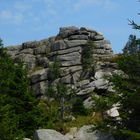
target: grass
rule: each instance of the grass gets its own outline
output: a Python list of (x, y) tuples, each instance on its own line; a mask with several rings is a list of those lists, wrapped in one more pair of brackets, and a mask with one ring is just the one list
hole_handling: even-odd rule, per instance
[(102, 121), (102, 119), (101, 114), (97, 112), (98, 113), (95, 113), (94, 117), (93, 114), (90, 114), (86, 116), (78, 116), (74, 119), (76, 120), (68, 121), (60, 122), (60, 121), (55, 123), (54, 128), (52, 128), (58, 131), (63, 134), (65, 134), (69, 132), (70, 128), (75, 127), (79, 128), (85, 125), (93, 125), (97, 123)]

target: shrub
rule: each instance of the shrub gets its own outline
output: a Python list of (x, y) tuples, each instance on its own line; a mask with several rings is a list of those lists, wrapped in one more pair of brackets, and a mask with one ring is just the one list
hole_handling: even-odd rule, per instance
[(51, 65), (50, 63), (48, 75), (48, 80), (51, 82), (60, 77), (60, 62), (58, 61), (54, 61)]
[(94, 49), (96, 46), (93, 41), (89, 41), (86, 46), (83, 47), (82, 56), (82, 61), (83, 69), (86, 71), (90, 71), (93, 67), (94, 63), (95, 63), (93, 55)]
[(78, 98), (77, 98), (73, 104), (72, 107), (72, 111), (74, 114), (75, 115), (87, 115), (88, 113), (87, 109), (84, 108), (86, 107), (84, 107), (82, 99)]

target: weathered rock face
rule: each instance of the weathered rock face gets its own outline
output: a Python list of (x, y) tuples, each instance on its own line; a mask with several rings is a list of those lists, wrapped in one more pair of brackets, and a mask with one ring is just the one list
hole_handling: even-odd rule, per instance
[(41, 129), (36, 131), (34, 136), (34, 140), (70, 140), (68, 138), (64, 137), (65, 136), (60, 133), (54, 130), (48, 129)]
[(102, 132), (95, 130), (97, 131), (93, 131), (93, 126), (91, 125), (86, 125), (88, 126), (84, 126), (79, 129), (75, 127), (70, 129), (70, 132), (65, 135), (63, 135), (60, 133), (54, 130), (46, 129), (41, 129), (36, 131), (34, 136), (34, 140), (114, 140), (114, 139), (111, 134), (101, 133)]
[[(16, 62), (23, 61), (27, 67), (29, 71), (29, 76), (31, 80), (31, 86), (35, 94), (40, 97), (46, 92), (47, 83), (49, 82), (49, 75), (48, 73), (50, 64), (57, 60), (60, 62), (60, 69), (61, 71), (59, 79), (57, 79), (58, 83), (60, 81), (68, 85), (73, 86), (78, 96), (86, 96), (88, 99), (88, 94), (95, 90), (109, 90), (108, 82), (102, 78), (107, 75), (110, 75), (116, 68), (115, 64), (109, 62), (109, 60), (113, 55), (113, 51), (112, 51), (110, 42), (104, 38), (102, 34), (90, 29), (82, 27), (83, 28), (71, 27), (64, 27), (60, 29), (59, 35), (43, 40), (23, 43), (23, 44), (18, 46), (8, 47), (8, 52), (14, 60)], [(89, 41), (94, 42), (95, 46), (93, 53), (94, 58), (96, 62), (94, 65), (94, 73), (88, 74), (83, 72), (82, 55), (83, 47), (86, 47)]]

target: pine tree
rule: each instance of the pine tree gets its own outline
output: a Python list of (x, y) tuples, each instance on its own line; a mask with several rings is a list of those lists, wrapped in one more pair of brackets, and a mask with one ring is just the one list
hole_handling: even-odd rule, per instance
[(24, 67), (22, 63), (16, 64), (13, 61), (10, 57), (6, 52), (6, 49), (3, 47), (2, 40), (0, 42), (1, 49), (0, 47), (0, 139), (3, 140), (21, 139), (26, 136), (30, 137), (29, 136), (33, 135), (34, 130), (38, 128), (40, 123), (36, 120), (39, 116), (40, 111), (37, 108), (37, 101), (29, 89), (29, 81), (27, 75), (27, 71)]
[(140, 85), (140, 53), (139, 44), (137, 44), (137, 39), (136, 37), (131, 35), (128, 42), (124, 48), (122, 54), (118, 57), (117, 61), (118, 67), (122, 72), (122, 74), (115, 74), (111, 77), (109, 79), (110, 81), (113, 85), (115, 90), (115, 94), (109, 94), (104, 97), (100, 97), (96, 100), (97, 104), (96, 107), (100, 110), (104, 111), (104, 112), (108, 109), (112, 107), (112, 105), (118, 103), (119, 107), (120, 118), (119, 120), (115, 119), (112, 117), (106, 116), (103, 118), (103, 122), (97, 124), (97, 128), (102, 129), (100, 130), (105, 130), (109, 131), (117, 136), (117, 140), (119, 138), (122, 140), (126, 140), (130, 139), (135, 140), (139, 140), (140, 138)]
[[(101, 125), (100, 124), (96, 125), (102, 130), (107, 130), (115, 134), (118, 140), (139, 140), (140, 138), (140, 39), (138, 38), (134, 35), (130, 35), (127, 43), (123, 50), (123, 54), (119, 54), (118, 59), (116, 59), (116, 63), (118, 64), (118, 68), (122, 71), (122, 74), (115, 74), (110, 78), (109, 79), (110, 81), (113, 85), (115, 90), (115, 94), (110, 94), (108, 97), (108, 104), (112, 101), (113, 101), (111, 105), (109, 106), (111, 109), (112, 104), (118, 103), (119, 104), (119, 108), (120, 118), (119, 120), (109, 117), (105, 118)], [(130, 26), (131, 24), (134, 29), (140, 30), (140, 26), (133, 21), (130, 21)], [(105, 110), (108, 106), (104, 104), (105, 103), (105, 101), (106, 97), (102, 98), (103, 103), (100, 103), (105, 105), (103, 107)], [(98, 110), (102, 110), (102, 106), (100, 106)], [(99, 101), (98, 99), (97, 102)]]

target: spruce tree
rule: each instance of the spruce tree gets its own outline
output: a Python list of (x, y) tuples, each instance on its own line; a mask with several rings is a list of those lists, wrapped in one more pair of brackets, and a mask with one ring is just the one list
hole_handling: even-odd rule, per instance
[(39, 123), (37, 119), (40, 115), (39, 116), (40, 112), (37, 106), (37, 101), (29, 89), (29, 81), (27, 75), (27, 71), (25, 67), (24, 67), (22, 63), (16, 64), (13, 61), (10, 57), (6, 52), (6, 50), (3, 46), (2, 41), (0, 41), (0, 47), (1, 45), (0, 52), (0, 140), (8, 140), (21, 139), (26, 136), (27, 137), (31, 137), (29, 136), (33, 135), (34, 130), (38, 128), (39, 127)]

